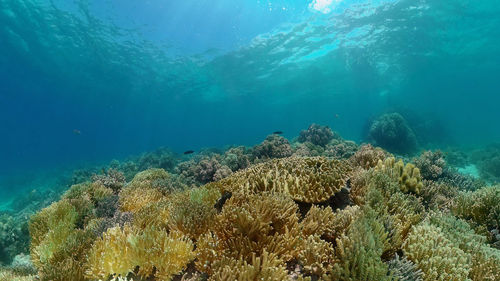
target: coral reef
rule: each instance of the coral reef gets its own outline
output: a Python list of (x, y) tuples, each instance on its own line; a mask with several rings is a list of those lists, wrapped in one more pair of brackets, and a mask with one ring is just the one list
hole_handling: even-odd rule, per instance
[[(275, 134), (253, 148), (233, 147), (222, 150), (203, 150), (183, 162), (166, 149), (140, 156), (126, 162), (114, 161), (103, 169), (89, 169), (85, 180), (73, 185), (55, 202), (31, 216), (29, 223), (23, 230), (22, 215), (7, 213), (0, 215), (0, 241), (3, 263), (13, 263), (0, 269), (0, 280), (81, 281), (112, 280), (352, 280), (426, 280), (500, 280), (500, 208), (500, 186), (486, 186), (463, 175), (445, 162), (443, 153), (426, 151), (411, 160), (398, 160), (384, 150), (368, 144), (360, 147), (337, 136), (326, 127), (312, 125), (293, 146), (284, 138)], [(28, 228), (30, 237), (29, 256), (26, 238)]]
[(383, 114), (379, 117), (371, 124), (368, 137), (374, 144), (388, 150), (389, 152), (401, 154), (411, 154), (418, 148), (417, 139), (414, 132), (409, 126), (406, 120), (398, 113)]
[(327, 126), (323, 126), (316, 124), (311, 124), (308, 128), (307, 130), (302, 130), (298, 138), (298, 141), (303, 143), (304, 142), (309, 142), (315, 145), (321, 146), (325, 146), (333, 139), (334, 135), (333, 131)]

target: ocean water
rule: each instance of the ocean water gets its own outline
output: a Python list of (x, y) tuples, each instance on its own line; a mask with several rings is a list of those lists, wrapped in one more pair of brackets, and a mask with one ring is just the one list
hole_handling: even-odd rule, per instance
[(497, 1), (441, 0), (302, 0), (259, 1), (195, 0), (174, 1), (20, 0), (0, 0), (0, 201), (4, 204), (17, 195), (38, 188), (49, 188), (61, 177), (82, 166), (105, 162), (165, 146), (176, 152), (235, 144), (253, 146), (275, 130), (283, 131), (285, 137), (292, 138), (313, 122), (329, 126), (345, 138), (360, 142), (366, 141), (368, 125), (381, 113), (400, 112), (416, 130), (421, 149), (454, 147), (479, 148), (500, 141), (500, 6)]

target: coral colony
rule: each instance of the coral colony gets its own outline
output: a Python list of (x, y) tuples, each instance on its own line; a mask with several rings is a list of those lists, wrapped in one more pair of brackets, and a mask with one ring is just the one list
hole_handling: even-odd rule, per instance
[[(87, 280), (391, 280), (500, 280), (500, 185), (488, 185), (481, 181), (461, 174), (446, 161), (443, 152), (425, 151), (414, 158), (390, 153), (408, 153), (418, 149), (414, 134), (399, 114), (389, 114), (376, 119), (368, 131), (373, 144), (358, 145), (343, 139), (329, 128), (313, 124), (291, 143), (279, 134), (273, 134), (254, 147), (233, 147), (218, 151), (203, 150), (188, 156), (179, 156), (165, 149), (137, 157), (125, 162), (114, 161), (102, 172), (76, 172), (72, 186), (53, 203), (30, 216), (27, 229), (9, 227), (18, 218), (6, 215), (1, 218), (2, 260), (12, 264), (0, 270), (0, 280), (82, 281)], [(496, 177), (491, 163), (482, 165), (489, 178)]]

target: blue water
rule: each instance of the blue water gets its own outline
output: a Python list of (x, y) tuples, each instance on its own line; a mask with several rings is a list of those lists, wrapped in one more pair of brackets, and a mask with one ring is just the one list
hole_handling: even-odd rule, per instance
[(166, 146), (176, 151), (232, 144), (254, 145), (271, 132), (281, 129), (289, 139), (313, 122), (331, 126), (345, 138), (360, 142), (365, 139), (367, 123), (380, 113), (398, 111), (423, 130), (421, 136), (429, 146), (480, 146), (500, 140), (500, 16), (498, 1), (438, 0), (342, 0), (265, 1), (191, 0), (176, 1), (30, 0), (0, 0), (0, 193), (4, 199), (31, 186), (43, 175), (51, 175), (89, 163), (97, 163)]

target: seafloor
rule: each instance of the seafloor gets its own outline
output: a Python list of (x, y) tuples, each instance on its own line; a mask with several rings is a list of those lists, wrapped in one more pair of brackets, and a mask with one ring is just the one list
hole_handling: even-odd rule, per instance
[[(72, 186), (61, 195), (55, 187), (51, 193), (32, 192), (14, 202), (13, 211), (0, 215), (0, 260), (7, 265), (0, 269), (0, 280), (318, 280), (500, 280), (500, 185), (494, 185), (498, 180), (499, 148), (494, 146), (475, 153), (473, 158), (461, 151), (423, 151), (411, 157), (402, 157), (370, 144), (360, 145), (343, 139), (327, 127), (312, 125), (291, 142), (278, 134), (273, 134), (254, 147), (235, 146), (222, 149), (209, 149), (186, 155), (178, 155), (165, 148), (123, 161), (113, 161), (106, 166), (76, 171), (71, 180)], [(400, 155), (420, 149), (406, 138), (403, 142), (385, 139), (373, 126), (372, 142)]]

